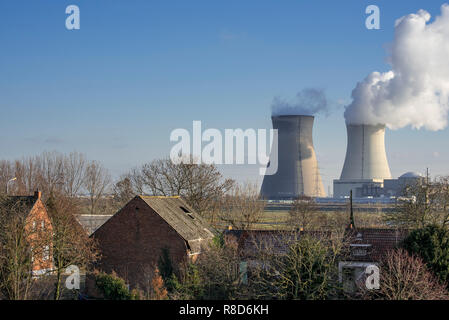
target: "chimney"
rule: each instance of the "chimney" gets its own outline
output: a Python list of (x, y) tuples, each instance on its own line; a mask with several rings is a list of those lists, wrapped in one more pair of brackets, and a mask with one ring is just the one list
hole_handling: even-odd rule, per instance
[(42, 193), (37, 189), (34, 193), (34, 197), (38, 200), (42, 198), (41, 197)]
[(294, 199), (301, 196), (316, 197), (324, 197), (325, 193), (320, 174), (313, 144), (313, 138), (312, 134), (313, 130), (314, 117), (302, 115), (283, 115), (281, 116), (272, 116), (273, 129), (278, 129), (278, 171), (273, 175), (266, 175), (263, 181), (260, 194), (261, 198), (268, 199)]

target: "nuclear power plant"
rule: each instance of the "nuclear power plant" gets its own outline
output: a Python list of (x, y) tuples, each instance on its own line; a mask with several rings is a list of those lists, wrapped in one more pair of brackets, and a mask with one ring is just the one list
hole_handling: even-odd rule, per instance
[[(418, 173), (408, 172), (396, 179), (392, 179), (385, 148), (385, 132), (386, 126), (382, 124), (375, 125), (363, 124), (347, 124), (347, 145), (344, 165), (339, 179), (333, 180), (333, 198), (347, 198), (352, 190), (354, 198), (382, 198), (387, 199), (402, 196), (405, 186), (422, 182), (424, 177)], [(260, 195), (261, 199), (274, 200), (289, 200), (304, 196), (317, 198), (326, 197), (313, 144), (313, 130), (314, 116), (300, 115), (280, 115), (272, 117), (273, 129), (278, 129), (278, 172), (273, 175), (266, 175), (263, 180)]]
[[(385, 150), (385, 125), (347, 124), (347, 145), (345, 161), (340, 178), (333, 183), (334, 197), (341, 197), (348, 196), (351, 190), (356, 193), (357, 188), (364, 189), (383, 188), (383, 183), (385, 179), (391, 179), (391, 174)], [(356, 197), (362, 197), (361, 191), (359, 194), (355, 194)]]
[(265, 176), (262, 184), (260, 196), (264, 199), (293, 199), (300, 196), (319, 197), (325, 197), (324, 189), (320, 174), (313, 143), (313, 129), (314, 117), (303, 115), (282, 115), (280, 116), (272, 116), (272, 121), (273, 129), (278, 129), (278, 170), (276, 174)]

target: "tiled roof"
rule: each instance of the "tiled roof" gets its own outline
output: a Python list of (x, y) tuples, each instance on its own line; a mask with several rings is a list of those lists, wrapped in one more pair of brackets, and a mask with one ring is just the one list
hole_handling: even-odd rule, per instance
[(211, 239), (214, 235), (210, 227), (204, 221), (184, 200), (179, 197), (140, 196), (139, 197), (150, 207), (180, 235), (189, 245), (192, 252), (199, 252), (200, 241), (206, 239)]
[[(350, 238), (352, 253), (350, 260), (365, 261), (379, 261), (382, 256), (387, 252), (399, 246), (402, 241), (408, 235), (409, 231), (406, 229), (392, 229), (370, 228), (359, 228), (354, 230), (350, 230), (348, 234)], [(362, 253), (366, 250), (366, 254)]]
[(225, 232), (225, 238), (228, 243), (235, 241), (237, 244), (241, 255), (247, 258), (252, 257), (259, 253), (266, 252), (277, 254), (282, 254), (286, 253), (290, 245), (299, 241), (301, 237), (307, 236), (320, 237), (329, 235), (329, 232), (309, 231), (291, 231), (269, 230), (229, 230)]
[(114, 215), (97, 215), (87, 214), (83, 214), (81, 215), (76, 215), (76, 218), (79, 223), (86, 231), (89, 236), (93, 233), (106, 222), (108, 219)]

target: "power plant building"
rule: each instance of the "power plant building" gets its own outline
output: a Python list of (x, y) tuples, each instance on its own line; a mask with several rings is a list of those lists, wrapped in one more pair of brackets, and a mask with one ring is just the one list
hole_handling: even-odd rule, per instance
[[(278, 171), (273, 175), (266, 175), (263, 181), (260, 194), (261, 198), (266, 199), (274, 199), (279, 200), (294, 199), (300, 196), (319, 197), (325, 197), (324, 189), (313, 144), (313, 129), (314, 117), (303, 115), (282, 115), (278, 116), (272, 116), (273, 129), (278, 129)], [(269, 161), (273, 161), (272, 154)]]

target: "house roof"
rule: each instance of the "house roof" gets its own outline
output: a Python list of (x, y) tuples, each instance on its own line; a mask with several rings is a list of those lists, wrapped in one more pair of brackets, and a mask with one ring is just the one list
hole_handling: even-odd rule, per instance
[(351, 239), (351, 248), (357, 250), (357, 249), (362, 250), (365, 248), (367, 249), (366, 255), (364, 255), (359, 251), (357, 255), (352, 255), (350, 260), (365, 261), (379, 261), (383, 255), (387, 253), (390, 250), (397, 248), (409, 233), (409, 230), (405, 229), (393, 229), (371, 228), (358, 228), (349, 232)]
[(35, 195), (33, 196), (8, 196), (1, 199), (2, 205), (7, 208), (11, 211), (16, 211), (24, 214), (27, 215), (29, 214), (39, 198), (39, 197)]
[(316, 238), (327, 237), (331, 234), (330, 233), (321, 231), (294, 231), (272, 230), (227, 230), (225, 233), (226, 240), (230, 243), (232, 241), (236, 241), (241, 255), (247, 258), (253, 258), (262, 252), (269, 252), (275, 254), (283, 254), (287, 253), (289, 246), (299, 241), (301, 237), (308, 236)]
[(184, 200), (179, 197), (141, 196), (137, 196), (141, 199), (150, 207), (165, 221), (188, 243), (192, 252), (199, 252), (200, 241), (204, 239), (211, 239), (214, 235), (207, 224), (203, 220)]
[(76, 218), (78, 222), (86, 231), (89, 236), (92, 234), (108, 220), (114, 215), (108, 215), (86, 214), (82, 214), (80, 215), (76, 215)]

